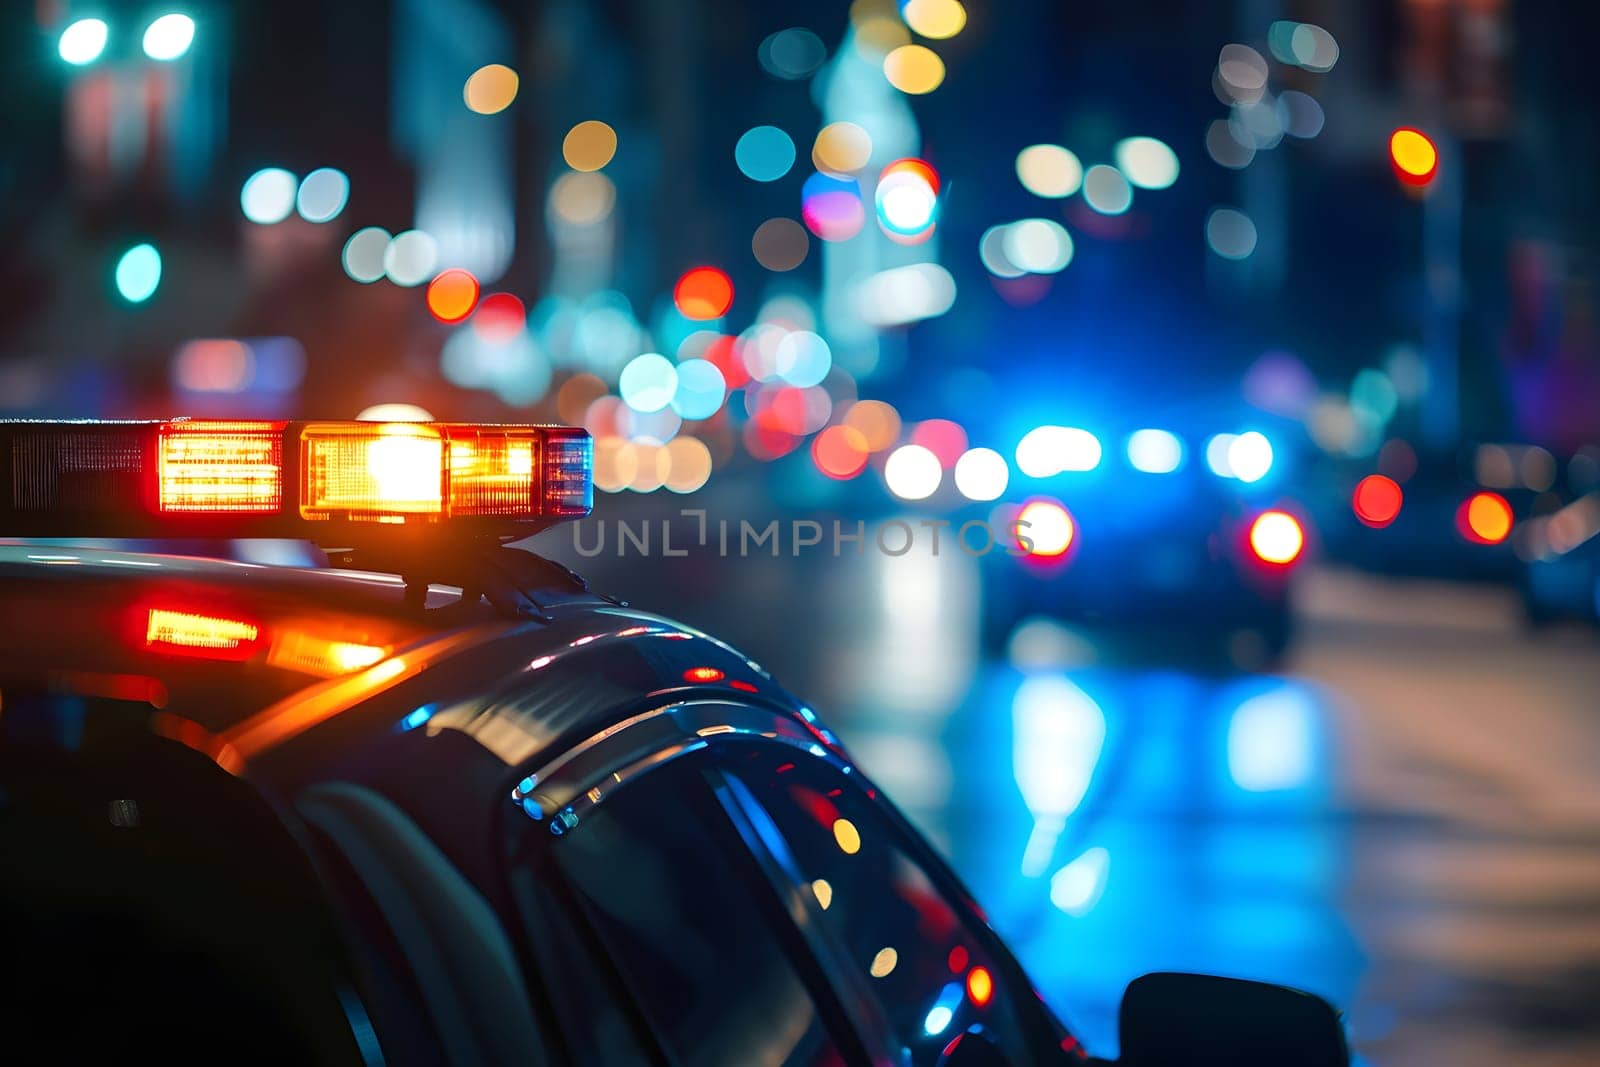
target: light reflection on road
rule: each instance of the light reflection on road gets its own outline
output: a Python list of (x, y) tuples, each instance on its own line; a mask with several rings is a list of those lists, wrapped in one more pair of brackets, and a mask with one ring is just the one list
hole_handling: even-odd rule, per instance
[[(1023, 673), (992, 664), (944, 729), (942, 744), (951, 752), (948, 803), (907, 810), (942, 846), (1046, 994), (1095, 1049), (1114, 1050), (1117, 1000), (1129, 979), (1153, 970), (1217, 971), (1306, 987), (1344, 1005), (1351, 1002), (1361, 970), (1361, 954), (1329, 893), (1348, 864), (1346, 836), (1336, 824), (1315, 817), (1327, 794), (1328, 745), (1319, 694), (1305, 683), (1276, 679), (1203, 679), (1179, 674), (1105, 669)], [(874, 765), (877, 757), (914, 754), (908, 741), (886, 749), (884, 728), (845, 733), (868, 746), (858, 757), (897, 796), (905, 798), (917, 767)]]

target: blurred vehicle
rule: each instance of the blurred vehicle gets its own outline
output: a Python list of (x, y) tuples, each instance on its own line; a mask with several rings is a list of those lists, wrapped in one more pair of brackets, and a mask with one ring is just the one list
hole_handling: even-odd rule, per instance
[(1596, 536), (1600, 531), (1600, 450), (1588, 445), (1563, 458), (1536, 444), (1484, 443), (1469, 449), (1463, 463), (1430, 456), (1406, 467), (1403, 480), (1359, 470), (1343, 472), (1337, 488), (1318, 504), (1318, 521), (1326, 536), (1331, 554), (1375, 573), (1504, 582), (1520, 588), (1530, 620), (1596, 620), (1600, 611), (1600, 569)]
[[(4, 1009), (7, 1049), (38, 1048), (59, 1062), (134, 1049), (239, 1062), (1009, 1064), (1086, 1061), (1084, 1049), (1051, 1015), (955, 877), (859, 770), (818, 717), (745, 657), (710, 637), (596, 594), (567, 569), (500, 542), (589, 510), (588, 435), (563, 429), (425, 424), (177, 423), (0, 424), (8, 482), (0, 527), (56, 540), (0, 544), (0, 833), (4, 842), (4, 933), (15, 977)], [(1189, 975), (1151, 975), (1130, 985), (1122, 1016), (1124, 1064), (1348, 1062), (1338, 1019), (1322, 1000), (1276, 987)], [(392, 570), (390, 574), (62, 545), (61, 538), (228, 536), (314, 534), (338, 563)]]
[(987, 626), (992, 641), (1003, 641), (1019, 621), (1036, 616), (1092, 627), (1110, 641), (1204, 660), (1223, 659), (1259, 664), (1280, 655), (1291, 637), (1288, 591), (1291, 574), (1313, 548), (1314, 533), (1306, 509), (1285, 487), (1298, 483), (1297, 429), (1258, 415), (1233, 430), (1201, 429), (1185, 433), (1151, 424), (1127, 426), (1114, 433), (1045, 427), (1030, 432), (1018, 447), (1018, 466), (1033, 479), (1013, 481), (1012, 495), (1022, 503), (1003, 515), (1018, 543), (987, 558), (991, 611)]

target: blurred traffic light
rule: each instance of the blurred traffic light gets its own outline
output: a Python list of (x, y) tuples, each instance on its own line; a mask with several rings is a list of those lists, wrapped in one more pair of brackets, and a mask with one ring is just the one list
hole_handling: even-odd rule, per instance
[(1391, 162), (1399, 179), (1406, 184), (1421, 187), (1431, 183), (1437, 172), (1439, 157), (1437, 147), (1431, 139), (1415, 128), (1401, 127), (1391, 134), (1389, 145)]

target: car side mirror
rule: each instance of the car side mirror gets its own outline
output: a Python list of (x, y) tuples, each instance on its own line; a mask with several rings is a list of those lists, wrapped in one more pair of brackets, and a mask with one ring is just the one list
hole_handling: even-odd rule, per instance
[(1226, 1064), (1230, 1067), (1278, 1067), (1291, 1063), (1300, 1067), (1348, 1067), (1350, 1055), (1338, 1013), (1328, 1002), (1314, 995), (1279, 985), (1206, 975), (1164, 972), (1145, 975), (1128, 984), (1121, 1004), (1119, 1026), (1122, 1067), (1183, 1067), (1204, 1064)]

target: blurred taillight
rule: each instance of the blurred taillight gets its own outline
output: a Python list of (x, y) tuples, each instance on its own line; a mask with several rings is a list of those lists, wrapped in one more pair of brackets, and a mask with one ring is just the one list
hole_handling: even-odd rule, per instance
[(1305, 534), (1300, 522), (1293, 516), (1281, 510), (1271, 510), (1262, 513), (1252, 523), (1249, 532), (1249, 543), (1252, 553), (1262, 562), (1279, 566), (1286, 566), (1293, 563), (1300, 557), (1305, 545)]

